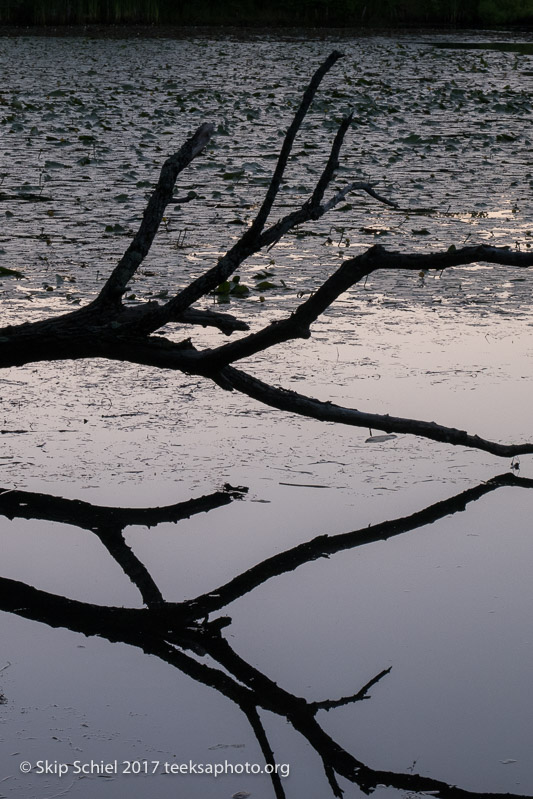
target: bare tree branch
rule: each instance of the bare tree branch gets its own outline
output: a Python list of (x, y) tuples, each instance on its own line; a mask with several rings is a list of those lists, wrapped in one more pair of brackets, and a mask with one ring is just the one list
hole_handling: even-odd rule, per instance
[(137, 587), (147, 607), (160, 607), (164, 597), (146, 568), (129, 547), (123, 537), (124, 528), (133, 524), (151, 526), (170, 521), (175, 522), (202, 512), (206, 512), (229, 503), (234, 499), (242, 497), (247, 489), (241, 488), (237, 489), (227, 485), (224, 489), (210, 495), (160, 508), (123, 508), (98, 506), (78, 500), (69, 500), (44, 494), (4, 489), (0, 489), (0, 513), (8, 518), (43, 519), (76, 526), (94, 533), (133, 584)]
[(79, 500), (71, 500), (39, 493), (0, 488), (0, 514), (7, 518), (42, 519), (75, 526), (92, 532), (109, 527), (123, 531), (127, 526), (134, 525), (152, 527), (165, 522), (176, 522), (230, 503), (235, 499), (243, 496), (247, 490), (243, 487), (235, 488), (228, 484), (223, 489), (204, 496), (167, 506), (151, 508), (129, 508), (100, 506)]
[(191, 307), (170, 321), (178, 322), (184, 324), (197, 325), (205, 327), (215, 327), (223, 333), (227, 335), (237, 331), (245, 331), (249, 330), (249, 325), (230, 314), (205, 310), (198, 310)]
[(323, 171), (316, 185), (309, 203), (312, 208), (317, 208), (321, 205), (324, 194), (339, 166), (339, 156), (344, 140), (346, 134), (351, 124), (353, 117), (353, 113), (343, 118), (335, 136), (331, 149), (330, 154)]
[[(172, 317), (182, 313), (201, 297), (206, 295), (233, 274), (241, 263), (264, 246), (261, 235), (279, 190), (283, 176), (295, 138), (303, 122), (322, 79), (341, 56), (338, 51), (333, 51), (317, 70), (304, 93), (301, 103), (285, 136), (272, 179), (263, 202), (252, 224), (226, 254), (218, 261), (217, 265), (192, 282), (171, 300), (145, 319), (142, 326), (143, 333), (151, 333), (170, 321)], [(333, 153), (339, 138), (339, 149), (350, 121), (349, 118), (341, 124), (342, 133), (335, 138)]]
[(287, 318), (273, 323), (259, 331), (236, 341), (201, 354), (202, 360), (219, 369), (242, 358), (251, 356), (272, 346), (296, 338), (310, 338), (310, 325), (346, 290), (366, 277), (373, 271), (373, 248), (359, 256), (345, 261), (337, 271)]
[(517, 444), (502, 444), (484, 439), (476, 435), (470, 435), (465, 431), (440, 425), (436, 423), (380, 414), (367, 413), (311, 398), (295, 392), (275, 387), (232, 367), (227, 367), (221, 372), (225, 382), (241, 392), (271, 407), (328, 422), (334, 422), (351, 426), (382, 430), (388, 433), (400, 433), (416, 435), (438, 442), (475, 448), (500, 457), (514, 457), (520, 455), (533, 453), (533, 443)]
[(323, 204), (313, 205), (310, 199), (301, 208), (288, 214), (261, 234), (255, 251), (264, 248), (272, 249), (284, 235), (295, 228), (311, 220), (315, 221), (319, 219), (341, 202), (349, 193), (359, 190), (364, 191), (380, 201), (396, 208), (396, 204), (376, 193), (368, 182), (353, 182), (337, 192), (328, 202)]
[(496, 247), (485, 245), (479, 245), (457, 248), (453, 245), (446, 252), (428, 253), (411, 253), (389, 252), (382, 245), (377, 245), (372, 248), (375, 261), (375, 269), (438, 270), (440, 271), (451, 267), (483, 262), (499, 265), (526, 268), (533, 266), (533, 253), (512, 250), (508, 247)]
[(86, 307), (58, 317), (0, 329), (0, 368), (40, 361), (98, 357), (181, 371), (209, 378), (226, 390), (235, 389), (272, 407), (327, 421), (397, 433), (408, 433), (451, 444), (473, 447), (504, 458), (533, 452), (533, 444), (500, 444), (463, 431), (431, 422), (363, 412), (335, 405), (269, 385), (233, 367), (234, 363), (292, 339), (309, 337), (311, 326), (342, 293), (377, 270), (436, 270), (482, 262), (526, 268), (533, 265), (533, 254), (482, 245), (457, 248), (453, 246), (444, 252), (408, 253), (388, 251), (379, 244), (347, 261), (289, 316), (226, 345), (204, 350), (197, 349), (189, 338), (179, 343), (154, 334), (169, 322), (212, 326), (227, 334), (249, 328), (246, 323), (228, 315), (193, 309), (191, 305), (229, 277), (246, 258), (264, 248), (272, 246), (286, 233), (299, 224), (319, 219), (352, 191), (362, 190), (379, 201), (395, 206), (393, 202), (378, 194), (371, 183), (353, 182), (339, 190), (326, 202), (323, 197), (335, 174), (340, 151), (351, 120), (350, 116), (343, 119), (336, 133), (325, 165), (307, 202), (269, 227), (265, 227), (280, 187), (296, 135), (303, 122), (322, 79), (341, 55), (334, 51), (318, 69), (309, 84), (285, 137), (269, 188), (254, 222), (216, 265), (181, 290), (169, 301), (161, 305), (153, 301), (134, 308), (122, 306), (121, 297), (127, 283), (150, 248), (167, 204), (171, 201), (177, 175), (204, 149), (213, 132), (213, 125), (202, 125), (177, 153), (164, 163), (157, 186), (150, 199), (138, 232), (97, 298)]
[[(262, 231), (277, 196), (294, 141), (321, 82), (323, 78), (342, 55), (339, 51), (333, 51), (316, 71), (304, 93), (301, 103), (285, 136), (272, 179), (264, 200), (248, 233), (249, 238), (257, 237)], [(340, 125), (344, 130), (341, 135), (339, 149), (346, 130), (350, 123), (351, 117)]]
[(204, 123), (197, 130), (185, 143), (176, 154), (168, 158), (162, 167), (158, 183), (145, 211), (141, 225), (136, 235), (99, 294), (98, 301), (103, 302), (119, 303), (124, 292), (127, 284), (149, 251), (163, 217), (167, 205), (171, 202), (175, 183), (180, 172), (184, 170), (196, 156), (202, 152), (213, 134), (214, 128), (213, 124)]
[(341, 788), (336, 777), (335, 771), (331, 765), (326, 761), (322, 759), (322, 762), (325, 773), (327, 779), (333, 794), (337, 799), (342, 799), (344, 792)]
[(317, 710), (324, 710), (328, 711), (332, 709), (350, 704), (370, 698), (367, 692), (385, 676), (390, 673), (392, 666), (379, 673), (370, 680), (355, 694), (335, 700), (328, 700), (313, 702), (309, 703), (309, 708)]

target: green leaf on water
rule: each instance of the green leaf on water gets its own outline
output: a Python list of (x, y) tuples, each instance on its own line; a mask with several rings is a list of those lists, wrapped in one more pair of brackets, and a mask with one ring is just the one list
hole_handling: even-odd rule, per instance
[(25, 277), (23, 273), (17, 270), (10, 269), (6, 267), (0, 266), (0, 276), (10, 277), (14, 277), (18, 279)]
[(230, 292), (233, 295), (238, 297), (247, 295), (250, 291), (248, 287), (244, 284), (239, 283), (235, 283), (233, 287)]
[(225, 180), (233, 180), (238, 179), (244, 176), (245, 172), (244, 169), (240, 169), (242, 170), (238, 170), (231, 172), (227, 172), (223, 173), (222, 178)]

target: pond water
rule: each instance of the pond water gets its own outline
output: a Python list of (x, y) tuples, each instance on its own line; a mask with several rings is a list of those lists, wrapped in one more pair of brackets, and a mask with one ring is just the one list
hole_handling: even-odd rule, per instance
[[(361, 796), (370, 785), (377, 797), (414, 795), (423, 790), (465, 796), (434, 781), (473, 792), (533, 795), (531, 756), (533, 650), (530, 456), (512, 464), (484, 453), (401, 435), (387, 440), (274, 411), (198, 378), (113, 363), (94, 361), (32, 365), (2, 373), (1, 532), (0, 797), (176, 797), (298, 797)], [(0, 277), (3, 323), (34, 320), (84, 304), (93, 296), (128, 243), (164, 159), (204, 120), (216, 123), (215, 141), (181, 178), (177, 195), (197, 192), (195, 201), (173, 207), (128, 295), (132, 305), (174, 290), (213, 264), (242, 232), (260, 200), (296, 101), (315, 67), (335, 47), (346, 55), (326, 79), (296, 145), (275, 217), (308, 197), (342, 113), (353, 107), (355, 116), (335, 185), (363, 177), (400, 205), (397, 211), (358, 194), (313, 227), (307, 226), (240, 268), (250, 294), (221, 307), (257, 327), (286, 314), (345, 258), (379, 242), (392, 249), (420, 252), (477, 242), (529, 248), (533, 238), (532, 35), (419, 33), (356, 37), (346, 33), (192, 34), (186, 38), (0, 37), (0, 175), (0, 266), (22, 272), (22, 278)], [(480, 265), (430, 275), (381, 273), (343, 295), (314, 327), (311, 341), (286, 345), (244, 363), (250, 372), (287, 388), (362, 410), (433, 420), (506, 443), (531, 440), (532, 281), (524, 270)], [(277, 782), (264, 773), (172, 774), (178, 764), (264, 764), (270, 747), (283, 776)], [(198, 625), (231, 617), (220, 633), (231, 649)], [(162, 597), (169, 605), (164, 630), (150, 626)], [(193, 330), (197, 346), (220, 342), (219, 333)], [(276, 287), (262, 293), (255, 275), (266, 269)], [(379, 674), (365, 701), (334, 701), (353, 696)], [(349, 779), (356, 761), (368, 768)], [(142, 773), (123, 774), (131, 760)], [(176, 325), (164, 333), (184, 337)]]

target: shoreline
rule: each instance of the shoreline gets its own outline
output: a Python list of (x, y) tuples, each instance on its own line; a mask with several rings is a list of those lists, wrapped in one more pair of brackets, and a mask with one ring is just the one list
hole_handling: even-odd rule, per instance
[(478, 36), (485, 33), (493, 36), (497, 32), (529, 35), (533, 33), (533, 25), (515, 25), (474, 27), (470, 26), (430, 25), (369, 26), (361, 27), (317, 26), (313, 27), (278, 25), (192, 25), (182, 26), (174, 25), (117, 23), (111, 24), (52, 25), (48, 26), (38, 25), (17, 26), (13, 25), (0, 25), (0, 37), (11, 38), (26, 36), (62, 38), (77, 37), (118, 39), (147, 38), (178, 39), (219, 37), (223, 35), (233, 38), (253, 38), (274, 35), (278, 37), (317, 39), (336, 37), (343, 38), (382, 36), (394, 36), (400, 34), (467, 34)]

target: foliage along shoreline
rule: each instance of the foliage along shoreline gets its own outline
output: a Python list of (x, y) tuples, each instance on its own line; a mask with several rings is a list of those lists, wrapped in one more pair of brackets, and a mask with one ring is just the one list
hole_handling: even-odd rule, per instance
[(0, 26), (42, 26), (113, 25), (196, 26), (269, 27), (274, 26), (376, 28), (420, 26), (445, 27), (470, 27), (508, 25), (533, 25), (533, 0), (228, 0), (224, 2), (217, 0), (176, 0), (172, 4), (162, 0), (0, 0)]

